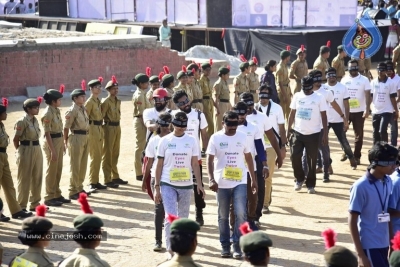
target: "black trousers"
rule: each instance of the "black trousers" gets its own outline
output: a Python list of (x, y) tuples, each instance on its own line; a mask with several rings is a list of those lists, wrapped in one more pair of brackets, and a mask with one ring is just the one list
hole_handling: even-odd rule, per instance
[[(159, 204), (155, 204), (154, 209), (154, 215), (155, 235), (155, 240), (158, 241), (162, 241), (162, 230), (165, 217), (165, 213), (163, 204), (161, 201)], [(153, 176), (151, 179), (151, 188), (154, 196), (155, 189), (154, 185), (155, 183), (155, 179)]]
[[(203, 193), (199, 194), (197, 192), (197, 182), (195, 177), (193, 173), (193, 180), (194, 186), (193, 184), (194, 195), (196, 210), (196, 217), (202, 215), (202, 212), (203, 210), (206, 206), (205, 200), (203, 198)], [(201, 179), (203, 178), (202, 170), (202, 166), (203, 165), (199, 164)], [(204, 186), (203, 182), (202, 180), (202, 185), (204, 189)]]
[[(258, 187), (257, 195), (258, 193), (258, 199), (256, 211), (256, 220), (259, 221), (259, 220), (262, 215), (262, 210), (264, 205), (265, 191), (265, 180), (263, 176), (263, 165), (261, 161), (259, 159), (257, 155), (255, 158), (257, 170), (256, 172)], [(270, 179), (271, 179), (271, 177), (267, 178)], [(271, 192), (272, 194), (272, 189)]]

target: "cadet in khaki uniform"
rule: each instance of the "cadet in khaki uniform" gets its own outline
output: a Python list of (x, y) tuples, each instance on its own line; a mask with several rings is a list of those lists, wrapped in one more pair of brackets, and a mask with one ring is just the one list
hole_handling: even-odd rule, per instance
[(303, 77), (308, 75), (308, 65), (306, 60), (306, 50), (302, 44), (300, 48), (296, 51), (297, 58), (291, 65), (289, 76), (290, 79), (294, 79), (296, 82), (296, 87), (294, 91), (294, 93), (300, 92), (301, 90), (301, 80)]
[[(174, 76), (170, 74), (167, 74), (162, 77), (162, 79), (161, 86), (167, 90), (168, 94), (168, 98), (171, 99), (174, 92), (173, 87), (174, 89), (174, 80), (175, 80)], [(173, 102), (174, 101), (169, 101), (167, 107), (168, 108), (172, 110), (176, 110), (177, 108)]]
[(193, 80), (191, 84), (190, 85), (192, 92), (193, 96), (192, 107), (199, 110), (203, 112), (203, 94), (199, 83), (200, 75), (201, 70), (200, 69), (198, 65), (194, 63), (191, 63), (191, 64), (187, 66), (187, 68), (193, 75)]
[(146, 75), (142, 74), (137, 74), (133, 80), (132, 83), (136, 85), (137, 89), (133, 95), (132, 102), (134, 107), (133, 114), (133, 119), (135, 139), (135, 151), (134, 164), (135, 168), (136, 180), (140, 181), (143, 179), (142, 168), (141, 156), (146, 144), (146, 136), (147, 130), (143, 120), (143, 111), (148, 108), (152, 108), (145, 94), (145, 90), (148, 85), (149, 79)]
[(352, 57), (351, 59), (353, 60), (357, 60), (359, 69), (359, 73), (364, 76), (368, 78), (370, 82), (373, 78), (371, 72), (370, 74), (371, 64), (371, 59), (369, 58), (365, 58), (364, 60), (360, 59), (357, 59)]
[(14, 146), (17, 151), (17, 156), (18, 174), (17, 178), (18, 184), (18, 201), (22, 209), (27, 209), (28, 198), (30, 201), (30, 211), (34, 211), (36, 206), (38, 206), (41, 199), (42, 178), (43, 172), (43, 160), (42, 151), (38, 141), (41, 135), (38, 121), (35, 116), (39, 114), (39, 106), (43, 98), (39, 97), (38, 100), (34, 99), (28, 99), (23, 103), (23, 108), (26, 113), (26, 115), (17, 121), (15, 127), (15, 135), (13, 141)]
[(184, 218), (178, 218), (172, 222), (170, 227), (171, 233), (170, 235), (171, 249), (174, 253), (172, 259), (159, 265), (159, 267), (201, 267), (200, 265), (196, 264), (193, 260), (192, 256), (195, 252), (198, 243), (197, 238), (197, 233), (200, 229), (200, 225), (196, 222), (190, 219)]
[(215, 121), (215, 125), (214, 127), (216, 132), (222, 129), (222, 127), (223, 115), (232, 108), (231, 104), (230, 103), (230, 94), (228, 82), (230, 69), (229, 71), (229, 69), (225, 67), (221, 67), (218, 71), (218, 76), (220, 77), (215, 83), (213, 89), (213, 97), (216, 104), (219, 108), (220, 113), (216, 116)]
[(318, 70), (322, 72), (322, 83), (326, 83), (327, 82), (326, 73), (325, 73), (327, 69), (329, 69), (330, 66), (327, 59), (329, 58), (330, 54), (330, 41), (328, 41), (327, 46), (321, 46), (320, 49), (320, 55), (315, 61), (312, 68)]
[(285, 118), (288, 119), (288, 118), (290, 111), (290, 105), (292, 94), (290, 87), (289, 71), (288, 70), (287, 64), (289, 63), (290, 59), (290, 51), (285, 50), (280, 53), (281, 61), (277, 64), (276, 78), (277, 90), (280, 101), (280, 104), (283, 110)]
[(400, 44), (398, 45), (397, 45), (393, 51), (392, 61), (394, 66), (396, 70), (396, 74), (400, 75)]
[[(22, 244), (29, 246), (27, 250), (23, 253), (15, 258), (11, 261), (9, 266), (31, 266), (34, 264), (39, 267), (53, 267), (54, 265), (50, 258), (44, 250), (44, 248), (48, 246), (50, 242), (45, 236), (46, 234), (50, 234), (50, 230), (52, 229), (53, 225), (51, 221), (45, 218), (46, 206), (42, 205), (36, 206), (36, 216), (25, 219), (22, 223), (22, 231), (19, 233), (18, 238)], [(38, 238), (32, 238), (34, 237), (27, 238), (27, 234)], [(20, 262), (20, 264), (13, 262), (15, 261)], [(23, 263), (20, 261), (26, 261)]]
[(181, 90), (184, 90), (187, 94), (190, 101), (194, 100), (193, 99), (193, 94), (191, 88), (188, 84), (188, 73), (185, 66), (183, 66), (182, 71), (178, 72), (177, 77), (178, 81), (179, 79), (179, 84), (175, 87), (173, 89), (174, 92)]
[(258, 95), (257, 91), (260, 86), (259, 76), (256, 72), (258, 65), (258, 61), (256, 57), (253, 57), (253, 59), (249, 61), (250, 68), (250, 72), (247, 76), (249, 81), (249, 90), (252, 95), (253, 95), (255, 103), (256, 102), (258, 102)]
[[(79, 197), (79, 201), (81, 205), (81, 208), (85, 214), (80, 215), (76, 217), (73, 221), (74, 227), (77, 230), (75, 231), (80, 237), (75, 239), (81, 248), (77, 248), (71, 255), (61, 262), (58, 266), (63, 267), (111, 267), (106, 261), (102, 260), (95, 250), (95, 248), (99, 246), (101, 242), (102, 234), (102, 229), (101, 229), (104, 225), (103, 221), (97, 216), (92, 214), (93, 212), (87, 202), (86, 195), (82, 192)], [(100, 238), (92, 238), (97, 235)]]
[(234, 78), (233, 82), (234, 88), (234, 102), (235, 104), (239, 101), (238, 98), (241, 94), (245, 92), (249, 92), (249, 80), (247, 76), (248, 75), (250, 71), (250, 67), (248, 62), (244, 62), (239, 65), (240, 71), (241, 69), (241, 74), (240, 74)]
[[(16, 192), (12, 178), (8, 160), (8, 156), (6, 152), (7, 147), (9, 143), (9, 137), (6, 132), (4, 126), (3, 121), (7, 119), (7, 111), (8, 101), (5, 97), (2, 100), (2, 105), (0, 105), (0, 187), (2, 187), (9, 209), (13, 219), (22, 218), (30, 217), (33, 213), (29, 212), (22, 211), (22, 210), (17, 200)], [(10, 221), (10, 218), (5, 216), (2, 213), (0, 217), (0, 222)], [(0, 208), (0, 214), (2, 209)]]
[(80, 192), (85, 192), (83, 189), (83, 183), (85, 179), (89, 149), (88, 145), (89, 131), (89, 119), (84, 105), (86, 98), (86, 94), (84, 90), (80, 89), (74, 89), (71, 94), (71, 98), (73, 102), (72, 106), (68, 110), (65, 115), (64, 130), (64, 146), (68, 148), (68, 152), (70, 159), (70, 175), (69, 198), (77, 201)]
[[(102, 147), (104, 139), (104, 134), (102, 125), (103, 123), (103, 116), (101, 110), (101, 102), (98, 97), (101, 93), (101, 80), (97, 79), (93, 79), (88, 83), (91, 93), (91, 95), (85, 103), (85, 107), (89, 118), (89, 153), (90, 157), (89, 174), (89, 192), (94, 192), (98, 189), (106, 189), (108, 186), (102, 185), (99, 181), (99, 175), (102, 159)], [(114, 188), (119, 186), (112, 185), (110, 186)]]
[(160, 85), (160, 81), (162, 77), (161, 72), (160, 75), (161, 77), (154, 75), (149, 78), (149, 81), (151, 88), (147, 91), (146, 96), (149, 102), (151, 107), (154, 107), (153, 100), (153, 92), (157, 89), (158, 89)]
[(268, 266), (270, 258), (270, 252), (269, 248), (273, 245), (272, 241), (267, 234), (261, 231), (256, 231), (252, 232), (249, 228), (248, 223), (240, 227), (242, 234), (239, 243), (241, 248), (244, 253), (245, 257), (244, 256), (245, 261), (249, 263), (249, 266)]
[(343, 48), (343, 45), (339, 45), (337, 48), (338, 52), (338, 54), (332, 61), (332, 67), (336, 69), (337, 77), (337, 81), (340, 82), (341, 80), (345, 75), (345, 71), (344, 58), (346, 57), (346, 53)]
[(46, 176), (45, 180), (46, 186), (45, 204), (48, 206), (60, 206), (64, 203), (69, 203), (72, 201), (64, 198), (61, 193), (60, 183), (62, 172), (64, 150), (65, 150), (62, 136), (63, 128), (61, 114), (59, 108), (61, 105), (61, 98), (63, 97), (64, 87), (62, 84), (59, 92), (58, 90), (51, 89), (46, 92), (43, 97), (47, 106), (43, 113), (41, 120), (45, 135), (45, 141), (43, 147), (45, 153), (47, 164)]
[[(106, 85), (106, 89), (108, 92), (108, 96), (104, 99), (102, 99), (101, 107), (104, 123), (103, 129), (104, 131), (102, 166), (104, 177), (105, 185), (109, 187), (116, 188), (120, 184), (127, 184), (128, 182), (121, 179), (117, 167), (120, 150), (121, 130), (120, 124), (121, 114), (121, 100), (117, 98), (118, 92), (118, 83), (114, 75), (111, 80)], [(135, 151), (135, 169), (136, 175), (141, 175), (141, 168), (137, 169), (137, 161), (141, 161), (137, 157), (138, 154), (137, 149)], [(146, 80), (146, 88), (147, 90), (149, 77), (143, 74)], [(140, 138), (140, 132), (136, 132), (136, 125), (135, 123), (136, 138)], [(137, 80), (133, 79), (132, 83), (139, 86), (139, 82), (136, 84)], [(143, 96), (144, 101), (148, 102), (144, 93)], [(136, 143), (136, 148), (142, 144)]]

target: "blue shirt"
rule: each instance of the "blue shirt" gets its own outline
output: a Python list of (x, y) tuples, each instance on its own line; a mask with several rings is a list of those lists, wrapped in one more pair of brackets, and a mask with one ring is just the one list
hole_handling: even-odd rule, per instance
[(395, 13), (394, 18), (399, 19), (400, 17), (400, 10), (399, 10)]
[[(388, 208), (400, 211), (400, 172), (398, 168), (390, 177), (392, 180), (393, 186), (389, 201)], [(394, 233), (395, 233), (400, 230), (400, 218), (392, 217), (391, 220), (393, 228)]]
[(392, 4), (387, 10), (388, 17), (389, 19), (394, 18), (394, 16), (396, 12), (396, 6), (395, 8)]
[[(389, 247), (389, 230), (388, 223), (378, 223), (378, 216), (383, 210), (386, 214), (388, 207), (389, 197), (392, 190), (392, 181), (389, 176), (386, 176), (381, 180), (376, 179), (368, 170), (366, 174), (355, 182), (350, 190), (350, 197), (349, 212), (359, 214), (358, 223), (358, 229), (363, 250), (364, 249), (372, 249), (385, 248)], [(382, 203), (384, 204), (382, 208)]]
[(171, 33), (171, 31), (170, 27), (164, 27), (163, 25), (159, 28), (160, 40), (160, 41), (164, 41), (169, 40), (168, 38)]

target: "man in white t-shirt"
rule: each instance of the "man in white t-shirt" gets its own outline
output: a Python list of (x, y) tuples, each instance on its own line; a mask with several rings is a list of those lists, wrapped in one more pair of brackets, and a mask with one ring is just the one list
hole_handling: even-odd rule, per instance
[(16, 8), (18, 4), (19, 3), (14, 2), (14, 0), (10, 0), (9, 2), (5, 3), (4, 8), (4, 14), (15, 14), (17, 13), (17, 9)]
[(154, 90), (153, 95), (154, 107), (152, 108), (145, 109), (143, 112), (143, 121), (147, 129), (146, 140), (149, 138), (151, 132), (153, 132), (157, 129), (157, 125), (156, 122), (158, 118), (161, 113), (167, 112), (171, 113), (171, 110), (167, 108), (167, 106), (170, 100), (170, 97), (168, 96), (168, 92), (167, 90), (163, 88), (159, 88), (159, 89)]
[(247, 170), (251, 178), (251, 186), (253, 195), (257, 193), (257, 181), (255, 176), (253, 159), (250, 149), (246, 141), (246, 135), (237, 131), (238, 125), (238, 116), (235, 112), (229, 111), (223, 115), (223, 129), (217, 132), (211, 136), (206, 152), (207, 156), (207, 169), (210, 183), (209, 186), (211, 190), (217, 194), (218, 212), (218, 222), (221, 246), (222, 246), (221, 257), (226, 258), (231, 258), (230, 228), (229, 225), (229, 209), (231, 202), (233, 202), (235, 217), (235, 225), (233, 229), (232, 239), (233, 243), (233, 257), (239, 259), (243, 256), (239, 244), (239, 240), (241, 235), (239, 227), (247, 220)]
[[(349, 159), (352, 168), (354, 171), (357, 167), (357, 164), (355, 160), (354, 155), (352, 151), (346, 136), (346, 132), (344, 130), (344, 126), (343, 119), (335, 109), (329, 104), (328, 115), (328, 130), (332, 128), (343, 150)], [(341, 83), (337, 81), (336, 74), (336, 69), (332, 67), (327, 70), (326, 75), (328, 79), (327, 88), (329, 90), (333, 93), (334, 98), (336, 102), (339, 106), (342, 113), (347, 119), (349, 116), (349, 94), (347, 88)]]
[(397, 94), (397, 90), (396, 86), (389, 77), (386, 76), (387, 67), (386, 63), (379, 63), (377, 67), (378, 73), (378, 77), (371, 81), (372, 109), (373, 142), (375, 143), (379, 141), (388, 142), (388, 136), (387, 129), (390, 122), (393, 119), (397, 120), (398, 116), (398, 112), (396, 100)]
[[(255, 172), (260, 164), (256, 164), (256, 154), (257, 156), (257, 161), (260, 161), (263, 169), (259, 171), (261, 171), (265, 180), (269, 175), (269, 168), (267, 162), (265, 150), (262, 140), (265, 133), (259, 130), (258, 126), (246, 120), (247, 112), (247, 105), (243, 102), (239, 102), (231, 109), (238, 114), (239, 120), (239, 125), (236, 131), (246, 134), (246, 141), (251, 151), (254, 160)], [(259, 219), (260, 216), (257, 216), (258, 194), (251, 194), (251, 189), (250, 176), (251, 175), (247, 174), (248, 179), (247, 188), (248, 208), (247, 219), (251, 228), (253, 231), (258, 230), (258, 226), (260, 226)], [(233, 209), (231, 209), (231, 225), (233, 225), (232, 222), (234, 222)]]
[(16, 9), (16, 13), (19, 14), (25, 14), (26, 12), (26, 5), (24, 4), (24, 0), (20, 0), (20, 3), (17, 4)]
[[(273, 93), (273, 89), (266, 85), (262, 85), (259, 89), (259, 97), (260, 101), (255, 105), (255, 109), (262, 113), (267, 115), (269, 121), (273, 128), (272, 129), (281, 149), (282, 158), (285, 158), (286, 154), (286, 148), (285, 146), (287, 143), (285, 125), (285, 120), (283, 112), (282, 107), (271, 100), (271, 97)], [(269, 178), (265, 180), (265, 190), (263, 206), (257, 207), (257, 214), (261, 216), (262, 213), (265, 214), (269, 213), (269, 207), (271, 203), (272, 199), (272, 180), (275, 168), (274, 159), (275, 161), (276, 153), (272, 147), (267, 137), (264, 135), (265, 146), (267, 155), (267, 164), (269, 168)]]
[[(207, 132), (208, 123), (203, 112), (193, 109), (192, 109), (190, 101), (187, 94), (184, 90), (177, 90), (172, 97), (173, 101), (178, 108), (179, 109), (172, 112), (173, 115), (180, 111), (185, 112), (188, 118), (187, 127), (185, 132), (189, 135), (193, 136), (197, 141), (199, 145), (199, 154), (198, 158), (201, 177), (202, 177), (202, 158), (201, 154), (200, 141), (200, 135), (201, 133), (202, 143), (206, 148), (209, 140)], [(193, 175), (193, 184), (194, 194), (196, 209), (196, 221), (202, 226), (204, 225), (203, 210), (206, 206), (205, 200), (204, 200), (202, 195), (197, 194), (197, 182), (195, 177)], [(201, 182), (204, 187), (202, 180)]]
[[(323, 95), (313, 92), (314, 79), (309, 76), (302, 78), (302, 91), (294, 94), (290, 107), (291, 109), (288, 122), (287, 139), (290, 140), (292, 167), (294, 171), (294, 175), (296, 180), (294, 189), (300, 192), (305, 179), (305, 173), (302, 166), (302, 157), (304, 149), (306, 150), (308, 167), (308, 172), (306, 182), (309, 194), (315, 194), (316, 176), (316, 163), (318, 150), (320, 142), (320, 135), (322, 135), (322, 144), (327, 146), (327, 118), (326, 114), (327, 106), (327, 102)], [(323, 128), (321, 132), (321, 123)]]
[[(341, 83), (345, 85), (349, 93), (349, 106), (350, 108), (348, 120), (353, 125), (354, 137), (355, 135), (354, 148), (353, 153), (355, 158), (356, 164), (359, 165), (360, 163), (362, 144), (363, 146), (364, 126), (365, 119), (369, 117), (369, 108), (371, 100), (371, 96), (370, 92), (371, 88), (368, 78), (360, 74), (358, 70), (358, 61), (354, 59), (351, 59), (348, 64), (349, 76), (345, 76), (342, 80)], [(347, 159), (347, 155), (343, 154), (341, 161), (345, 161)]]
[[(395, 85), (397, 92), (397, 107), (399, 107), (400, 97), (400, 89), (400, 76), (395, 73), (393, 63), (389, 60), (390, 61), (386, 61), (387, 67), (387, 75), (392, 81)], [(390, 144), (396, 147), (397, 147), (398, 129), (398, 120), (394, 118), (396, 116), (393, 116), (393, 119), (390, 121), (391, 131)]]

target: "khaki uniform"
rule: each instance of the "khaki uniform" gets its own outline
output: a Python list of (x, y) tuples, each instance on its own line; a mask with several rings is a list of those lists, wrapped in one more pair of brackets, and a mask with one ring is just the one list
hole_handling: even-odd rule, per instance
[(154, 107), (153, 96), (153, 92), (155, 92), (151, 89), (149, 89), (146, 94), (146, 98), (147, 98), (149, 103), (151, 107)]
[(172, 259), (159, 265), (159, 267), (201, 267), (201, 265), (196, 264), (193, 260), (191, 256), (181, 256), (177, 254), (175, 254), (172, 258)]
[(370, 77), (369, 72), (371, 68), (371, 59), (369, 58), (362, 60), (357, 60), (358, 62), (359, 73), (364, 76), (371, 80)]
[[(102, 160), (102, 166), (104, 177), (104, 182), (107, 183), (112, 182), (111, 179), (116, 179), (120, 178), (117, 167), (120, 150), (121, 132), (120, 120), (121, 118), (121, 100), (116, 97), (114, 98), (109, 96), (102, 100), (101, 109), (104, 121), (103, 131), (104, 131), (103, 153)], [(148, 102), (143, 91), (142, 92), (143, 101)], [(135, 158), (135, 167), (136, 165), (136, 156)]]
[[(148, 108), (151, 108), (147, 99), (145, 96), (143, 91), (138, 89), (134, 93), (132, 101), (134, 107), (133, 114), (133, 120), (135, 136), (135, 155), (134, 159), (135, 171), (136, 176), (142, 176), (142, 167), (141, 158), (144, 147), (146, 143), (146, 137), (147, 129), (144, 124), (143, 117), (143, 111)], [(172, 102), (172, 100), (169, 101)]]
[(165, 88), (168, 92), (168, 97), (170, 97), (171, 98), (169, 102), (168, 103), (167, 108), (172, 110), (176, 110), (177, 108), (172, 99), (173, 93), (174, 95), (174, 90), (172, 89)]
[[(280, 104), (283, 110), (285, 118), (287, 119), (289, 115), (290, 111), (291, 93), (290, 85), (289, 72), (287, 67), (286, 64), (282, 64), (282, 62), (279, 62), (277, 66), (276, 77), (276, 81), (278, 96), (280, 100)], [(286, 101), (284, 101), (283, 96), (284, 95), (286, 99)], [(282, 88), (280, 84), (284, 84)]]
[(252, 94), (254, 99), (254, 103), (256, 103), (259, 101), (258, 96), (257, 90), (258, 90), (260, 86), (259, 75), (256, 73), (250, 73), (248, 74), (249, 86), (249, 90), (251, 94)]
[(392, 61), (395, 63), (396, 72), (399, 76), (400, 74), (400, 45), (398, 45), (393, 51)]
[(214, 131), (216, 132), (222, 129), (222, 122), (224, 113), (230, 110), (232, 107), (230, 103), (230, 95), (229, 86), (227, 82), (228, 81), (223, 81), (220, 77), (215, 83), (213, 88), (214, 100), (218, 105), (219, 109), (219, 114), (215, 119)]
[(110, 267), (110, 266), (106, 261), (102, 260), (94, 249), (90, 249), (78, 248), (73, 252), (74, 253), (60, 263), (59, 267)]
[(100, 168), (102, 160), (102, 146), (104, 139), (104, 134), (102, 125), (103, 123), (103, 116), (101, 110), (101, 101), (96, 97), (90, 96), (88, 100), (85, 103), (86, 112), (87, 112), (89, 120), (89, 143), (88, 141), (89, 149), (90, 160), (89, 171), (89, 180), (90, 184), (95, 184), (99, 183), (99, 176)]
[(208, 124), (208, 128), (207, 130), (208, 136), (210, 136), (214, 133), (214, 129), (213, 104), (211, 97), (211, 92), (212, 88), (211, 87), (209, 78), (207, 77), (202, 74), (200, 79), (199, 82), (200, 87), (202, 91), (203, 99), (203, 111), (206, 118)]
[(191, 88), (193, 96), (192, 107), (199, 110), (203, 112), (203, 94), (198, 81), (194, 79), (193, 83), (191, 84)]
[(240, 95), (241, 94), (245, 92), (249, 92), (249, 80), (244, 73), (242, 73), (240, 74), (234, 78), (233, 82), (235, 94), (235, 96), (234, 100), (235, 104), (238, 102), (238, 98)]
[(63, 165), (64, 145), (62, 135), (63, 129), (63, 125), (60, 111), (57, 107), (47, 106), (41, 118), (42, 125), (45, 133), (49, 132), (51, 136), (53, 145), (57, 156), (57, 161), (51, 161), (51, 150), (46, 139), (46, 137), (43, 146), (47, 162), (46, 179), (45, 177), (46, 189), (46, 194), (44, 199), (47, 201), (52, 199), (61, 197), (62, 193), (60, 187), (60, 183), (62, 172)]
[(345, 75), (345, 68), (344, 59), (342, 58), (340, 58), (339, 53), (332, 61), (332, 67), (336, 69), (336, 77), (338, 82), (342, 81), (341, 80)]
[[(53, 267), (54, 265), (50, 258), (49, 257), (46, 253), (43, 248), (29, 247), (26, 252), (25, 252), (17, 257), (19, 257), (24, 259), (30, 262), (34, 263), (39, 267)], [(12, 266), (14, 261), (14, 259), (10, 264), (10, 266)]]
[[(19, 120), (18, 120), (15, 126), (15, 135), (19, 135), (20, 145), (17, 153), (18, 177), (17, 175), (18, 201), (22, 209), (27, 209), (28, 198), (31, 204), (29, 209), (33, 209), (38, 206), (41, 199), (42, 178), (43, 172), (43, 158), (41, 148), (39, 145), (39, 138), (41, 134), (38, 121), (35, 117), (30, 118), (27, 114)], [(23, 145), (20, 143), (25, 143), (25, 140), (29, 145)], [(35, 141), (35, 145), (32, 141)]]
[(88, 130), (89, 132), (89, 119), (86, 110), (84, 106), (80, 107), (74, 103), (65, 114), (64, 128), (72, 130), (68, 138), (68, 152), (70, 159), (70, 179), (69, 196), (79, 193), (83, 191), (83, 182), (84, 182), (86, 173), (89, 149), (88, 144), (89, 140)]
[(3, 192), (11, 214), (21, 211), (21, 208), (16, 198), (16, 192), (12, 178), (8, 160), (8, 156), (5, 150), (9, 143), (9, 137), (6, 132), (3, 123), (0, 123), (0, 181), (0, 187), (3, 187)]
[(180, 83), (179, 82), (178, 86), (174, 87), (173, 90), (175, 92), (179, 90), (184, 90), (188, 96), (188, 97), (191, 102), (194, 98), (193, 97), (192, 89), (191, 87), (187, 85), (183, 85)]
[(327, 60), (322, 58), (321, 54), (315, 61), (313, 67), (313, 69), (316, 69), (321, 71), (322, 73), (322, 82), (325, 83), (326, 83), (327, 80), (326, 75), (326, 71), (330, 66)]
[(301, 61), (300, 59), (297, 59), (293, 62), (292, 62), (290, 70), (289, 77), (294, 76), (295, 78), (296, 83), (296, 87), (294, 91), (294, 93), (300, 92), (301, 90), (301, 80), (303, 77), (308, 75), (308, 65), (306, 60)]

